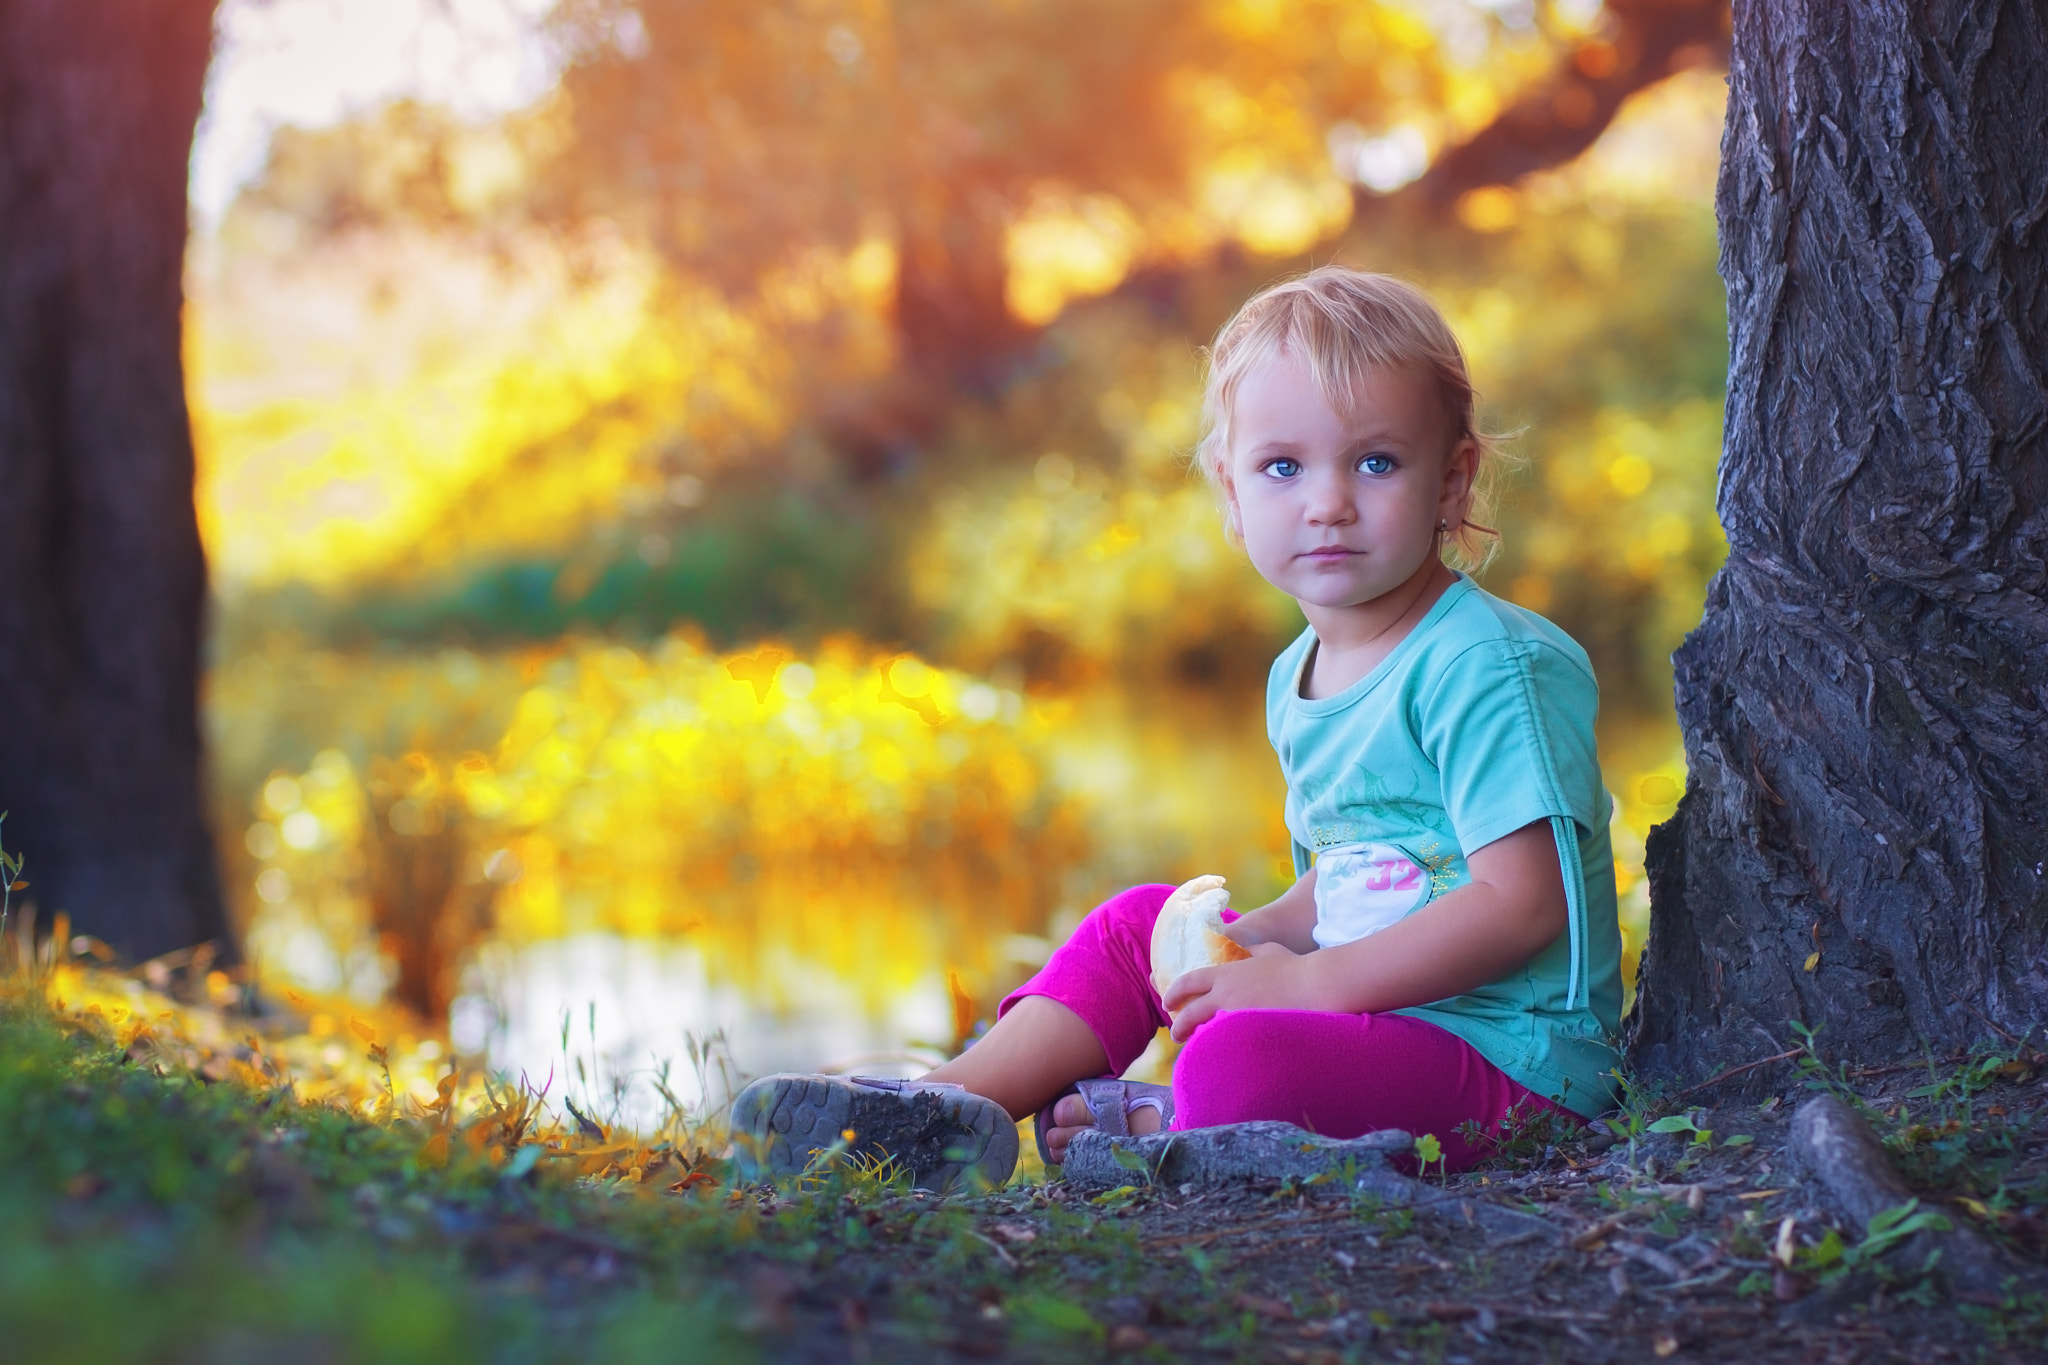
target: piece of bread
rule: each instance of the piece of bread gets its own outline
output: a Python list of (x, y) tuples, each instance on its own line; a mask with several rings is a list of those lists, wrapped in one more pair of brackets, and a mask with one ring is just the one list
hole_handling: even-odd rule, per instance
[(1195, 968), (1250, 958), (1249, 951), (1224, 935), (1221, 912), (1230, 902), (1223, 876), (1208, 875), (1192, 879), (1175, 890), (1160, 911), (1151, 940), (1151, 980), (1162, 997), (1174, 979)]

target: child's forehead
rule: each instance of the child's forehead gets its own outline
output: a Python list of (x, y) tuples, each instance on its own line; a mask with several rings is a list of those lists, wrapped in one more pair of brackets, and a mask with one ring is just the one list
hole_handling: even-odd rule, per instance
[(1282, 346), (1248, 361), (1229, 397), (1236, 408), (1246, 386), (1285, 375), (1285, 380), (1309, 380), (1328, 409), (1348, 426), (1384, 420), (1390, 406), (1446, 418), (1450, 416), (1425, 366), (1395, 362), (1370, 362), (1348, 367), (1320, 364), (1294, 347)]

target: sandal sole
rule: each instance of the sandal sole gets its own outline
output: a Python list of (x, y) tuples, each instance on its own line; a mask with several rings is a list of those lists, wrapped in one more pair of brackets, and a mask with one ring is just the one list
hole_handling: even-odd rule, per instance
[(1005, 1184), (1015, 1167), (1018, 1147), (1015, 1125), (996, 1103), (965, 1091), (899, 1091), (871, 1088), (837, 1077), (783, 1073), (759, 1079), (745, 1088), (733, 1103), (732, 1118), (736, 1162), (741, 1179), (750, 1182), (805, 1173), (816, 1154), (854, 1134), (846, 1143), (847, 1152), (872, 1160), (892, 1159), (910, 1172), (914, 1188), (944, 1193), (975, 1175), (993, 1189)]

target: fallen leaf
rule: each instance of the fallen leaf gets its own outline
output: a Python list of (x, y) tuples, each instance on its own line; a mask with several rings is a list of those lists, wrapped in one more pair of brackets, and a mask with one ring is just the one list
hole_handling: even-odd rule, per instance
[(1676, 1337), (1666, 1331), (1655, 1338), (1653, 1345), (1654, 1354), (1660, 1358), (1668, 1357), (1676, 1353), (1679, 1347), (1679, 1343)]
[(1817, 951), (1812, 953), (1805, 959), (1804, 970), (1808, 973), (1815, 972), (1821, 959), (1821, 953)]
[(426, 1141), (419, 1150), (416, 1158), (418, 1165), (424, 1168), (439, 1168), (446, 1164), (449, 1153), (449, 1136), (444, 1130), (436, 1133)]

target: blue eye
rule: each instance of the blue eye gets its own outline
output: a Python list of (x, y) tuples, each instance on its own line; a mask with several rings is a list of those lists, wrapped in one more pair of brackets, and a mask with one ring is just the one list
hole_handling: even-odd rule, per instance
[(1389, 456), (1382, 454), (1370, 454), (1360, 458), (1359, 468), (1370, 475), (1382, 475), (1392, 472), (1395, 466), (1393, 459)]
[(1265, 467), (1265, 471), (1271, 476), (1282, 479), (1292, 478), (1300, 472), (1300, 466), (1298, 462), (1287, 458), (1278, 458), (1268, 463)]

